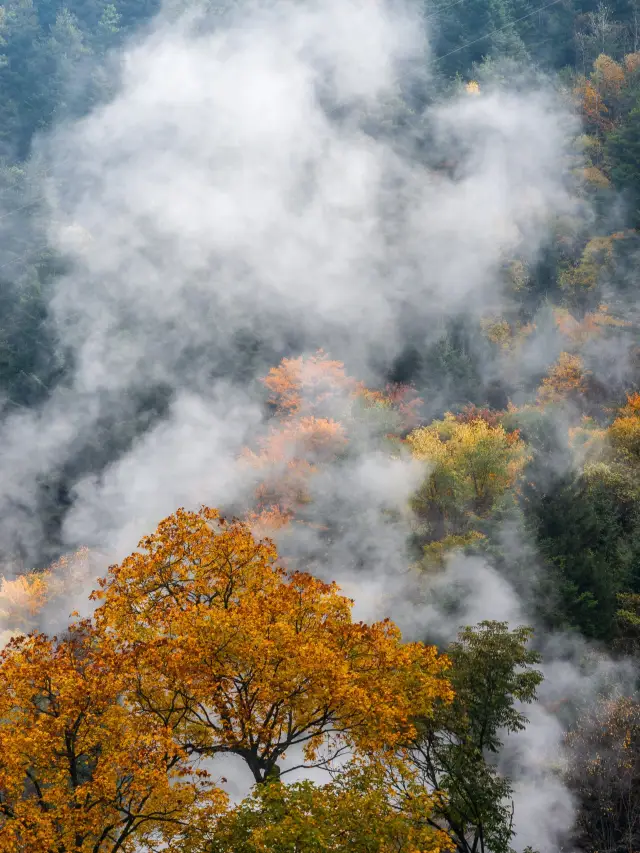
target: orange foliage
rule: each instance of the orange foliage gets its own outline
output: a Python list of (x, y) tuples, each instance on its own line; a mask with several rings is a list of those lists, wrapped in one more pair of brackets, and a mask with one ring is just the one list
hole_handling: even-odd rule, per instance
[(640, 463), (640, 392), (628, 395), (626, 405), (620, 409), (619, 415), (609, 427), (609, 435), (612, 443), (615, 448), (629, 458)]
[[(455, 416), (455, 420), (460, 423), (472, 423), (478, 420), (484, 421), (489, 427), (494, 428), (499, 426), (504, 412), (502, 412), (486, 408), (480, 408), (473, 404), (468, 404)], [(511, 433), (507, 436), (513, 436), (517, 431)]]
[(631, 326), (631, 322), (609, 315), (607, 305), (600, 305), (597, 311), (586, 313), (581, 321), (576, 320), (567, 309), (554, 308), (554, 317), (560, 332), (576, 344), (583, 344), (591, 338), (600, 336), (606, 328), (614, 327), (619, 328)]
[(620, 94), (621, 89), (625, 82), (625, 70), (614, 60), (605, 54), (601, 54), (594, 62), (594, 71), (591, 77), (596, 83), (603, 96), (617, 98)]
[[(378, 767), (415, 735), (414, 720), (432, 717), (435, 707), (452, 700), (447, 658), (423, 643), (403, 643), (398, 628), (388, 620), (369, 625), (351, 620), (352, 602), (335, 586), (304, 573), (283, 571), (273, 542), (257, 540), (246, 523), (223, 521), (217, 510), (204, 507), (197, 513), (179, 510), (139, 543), (139, 550), (110, 570), (91, 598), (100, 601), (93, 619), (73, 624), (61, 639), (32, 634), (11, 640), (0, 655), (0, 853), (133, 853), (139, 849), (183, 853), (209, 850), (223, 814), (228, 812), (228, 798), (199, 766), (201, 759), (232, 752), (246, 763), (256, 781), (268, 780), (290, 747), (301, 747), (304, 763), (322, 766), (346, 749), (358, 762)], [(451, 847), (446, 834), (429, 835), (433, 850)], [(420, 808), (430, 809), (433, 801), (423, 793)]]
[(278, 367), (271, 368), (268, 374), (262, 381), (270, 392), (269, 402), (276, 407), (279, 414), (289, 415), (312, 414), (316, 412), (336, 397), (352, 390), (355, 384), (354, 380), (346, 374), (343, 363), (331, 359), (320, 349), (314, 356), (291, 359), (284, 358)]
[(383, 390), (373, 390), (368, 388), (362, 383), (357, 383), (352, 396), (363, 401), (367, 405), (392, 409), (399, 417), (398, 429), (405, 431), (410, 430), (416, 426), (419, 421), (419, 409), (423, 402), (417, 395), (413, 386), (401, 383), (388, 383)]
[(225, 523), (216, 510), (204, 507), (197, 514), (180, 509), (161, 523), (155, 533), (140, 541), (139, 550), (110, 570), (96, 597), (103, 601), (96, 613), (97, 624), (126, 663), (133, 693), (143, 699), (143, 712), (151, 720), (159, 716), (181, 746), (198, 755), (233, 753), (244, 759), (257, 782), (268, 778), (287, 749), (299, 744), (306, 762), (317, 763), (344, 747), (371, 754), (398, 745), (414, 733), (413, 719), (433, 713), (434, 702), (451, 700), (451, 689), (444, 676), (449, 662), (432, 647), (417, 643), (402, 644), (399, 629), (388, 620), (370, 625), (351, 621), (351, 603), (338, 589), (307, 574), (283, 571), (277, 564), (278, 554), (270, 540), (256, 541), (247, 523)]
[(48, 588), (47, 575), (33, 572), (28, 574), (19, 576), (13, 580), (1, 579), (0, 586), (0, 617), (2, 621), (18, 629), (32, 627), (34, 618), (40, 611), (46, 602)]
[(256, 460), (255, 464), (270, 464), (274, 462), (290, 461), (300, 456), (320, 461), (331, 458), (347, 443), (342, 425), (334, 420), (312, 417), (301, 417), (281, 422), (277, 428), (271, 431), (266, 439), (262, 442), (260, 453), (256, 455), (248, 451), (244, 454), (249, 458)]
[(272, 532), (286, 527), (291, 521), (293, 516), (293, 512), (285, 512), (278, 505), (273, 505), (265, 508), (258, 512), (251, 512), (247, 514), (246, 521), (257, 538), (261, 538), (267, 536)]
[(367, 410), (388, 410), (394, 416), (394, 428), (400, 431), (412, 429), (418, 423), (418, 409), (422, 402), (409, 385), (389, 384), (382, 390), (372, 390), (348, 376), (343, 363), (330, 359), (321, 349), (314, 356), (283, 360), (279, 366), (271, 369), (263, 381), (270, 393), (269, 401), (275, 408), (277, 416), (267, 436), (259, 444), (257, 451), (245, 449), (241, 459), (261, 473), (262, 478), (256, 490), (257, 512), (252, 518), (260, 518), (261, 529), (275, 531), (292, 519), (299, 508), (310, 501), (309, 480), (318, 470), (318, 466), (335, 460), (347, 445), (349, 429), (362, 414), (354, 404), (359, 402)]
[(92, 573), (97, 573), (93, 554), (85, 547), (72, 554), (65, 555), (42, 571), (31, 570), (10, 580), (0, 575), (0, 636), (0, 644), (11, 636), (34, 630), (38, 624), (38, 616), (47, 601), (64, 600), (65, 596), (76, 593), (78, 588), (93, 580)]
[(621, 408), (620, 415), (624, 417), (640, 417), (640, 393), (634, 393), (627, 396), (627, 402), (625, 406)]
[(586, 377), (582, 359), (578, 356), (564, 352), (559, 355), (558, 361), (550, 370), (548, 376), (543, 379), (538, 394), (538, 400), (542, 403), (556, 402), (579, 396), (586, 392)]
[(587, 122), (595, 129), (602, 132), (608, 131), (612, 129), (613, 123), (609, 117), (609, 110), (601, 94), (590, 80), (583, 78), (575, 89), (575, 94), (580, 103), (582, 111)]
[(593, 71), (588, 79), (584, 77), (580, 78), (575, 88), (574, 93), (580, 105), (587, 124), (600, 133), (607, 132), (613, 128), (620, 108), (620, 98), (623, 87), (627, 81), (627, 75), (635, 70), (636, 61), (633, 55), (629, 55), (625, 60), (624, 67), (605, 54), (600, 54), (593, 64)]
[(270, 392), (269, 403), (273, 405), (280, 416), (329, 415), (345, 414), (343, 404), (337, 413), (335, 407), (337, 403), (343, 403), (350, 398), (359, 398), (368, 404), (392, 407), (405, 416), (408, 422), (406, 428), (411, 428), (416, 417), (416, 410), (421, 403), (411, 386), (404, 384), (388, 384), (384, 390), (372, 390), (348, 375), (342, 362), (330, 359), (323, 350), (319, 350), (314, 356), (291, 359), (284, 358), (279, 366), (271, 369), (262, 381)]
[(0, 849), (0, 853), (36, 852), (41, 853), (113, 853), (143, 848), (179, 851), (202, 819), (211, 819), (227, 805), (224, 793), (208, 783), (176, 743), (161, 719), (139, 713), (123, 699), (128, 675), (122, 661), (97, 635), (89, 622), (74, 626), (63, 641), (36, 635), (12, 640), (0, 655)]
[(272, 428), (257, 453), (247, 449), (243, 452), (242, 458), (255, 469), (264, 471), (264, 478), (258, 487), (256, 495), (259, 507), (277, 506), (280, 519), (290, 518), (298, 505), (308, 502), (308, 480), (317, 470), (317, 464), (334, 459), (347, 443), (342, 425), (335, 421), (324, 418), (306, 417), (291, 417)]

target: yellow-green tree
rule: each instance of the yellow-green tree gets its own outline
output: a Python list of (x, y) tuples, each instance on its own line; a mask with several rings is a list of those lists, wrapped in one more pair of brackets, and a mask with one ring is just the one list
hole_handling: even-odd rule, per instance
[(578, 261), (561, 272), (559, 279), (560, 286), (564, 290), (571, 302), (580, 305), (586, 304), (591, 297), (597, 290), (603, 276), (613, 271), (615, 259), (616, 242), (622, 240), (627, 236), (627, 232), (617, 232), (607, 236), (597, 236), (590, 239), (587, 243)]
[(340, 851), (356, 851), (360, 853), (440, 853), (454, 849), (449, 834), (432, 822), (434, 796), (425, 788), (408, 778), (396, 786), (381, 766), (356, 764), (337, 774), (328, 784), (320, 785), (305, 781), (286, 786), (278, 780), (256, 787), (250, 797), (220, 820), (213, 842), (206, 853), (332, 853)]
[(414, 509), (430, 526), (430, 539), (441, 540), (449, 536), (458, 536), (468, 531), (471, 517), (487, 517), (506, 491), (515, 485), (526, 461), (525, 445), (516, 431), (508, 433), (501, 424), (492, 424), (480, 416), (471, 420), (459, 419), (448, 413), (443, 419), (415, 430), (406, 438), (414, 457), (428, 464), (428, 474), (413, 500)]
[(637, 465), (640, 461), (640, 393), (628, 395), (626, 405), (622, 407), (617, 417), (608, 429), (609, 437), (614, 448), (626, 461)]

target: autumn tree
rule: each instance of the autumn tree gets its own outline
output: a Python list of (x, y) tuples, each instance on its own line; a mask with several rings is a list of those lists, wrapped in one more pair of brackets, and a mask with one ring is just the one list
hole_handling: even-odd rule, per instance
[(613, 127), (613, 122), (609, 115), (610, 111), (605, 99), (592, 80), (583, 77), (576, 86), (575, 93), (579, 100), (584, 117), (590, 130), (596, 133), (601, 134), (609, 130)]
[(582, 75), (578, 77), (574, 93), (577, 97), (588, 130), (599, 135), (605, 134), (613, 129), (619, 121), (628, 104), (629, 97), (628, 90), (635, 80), (638, 64), (638, 54), (628, 54), (621, 64), (605, 53), (600, 53), (593, 63), (592, 70), (588, 77)]
[(322, 349), (314, 355), (306, 357), (301, 356), (293, 359), (284, 358), (278, 367), (271, 368), (266, 377), (262, 380), (269, 393), (269, 401), (279, 415), (327, 415), (328, 411), (335, 408), (335, 404), (344, 400), (345, 395), (354, 389), (356, 384), (355, 380), (346, 374), (344, 363), (332, 360)]
[(600, 698), (595, 705), (584, 714), (567, 738), (569, 762), (566, 774), (567, 781), (577, 800), (577, 840), (581, 848), (592, 853), (604, 850), (613, 850), (630, 853), (638, 849), (640, 842), (640, 706), (637, 699), (625, 697), (612, 698)]
[[(593, 69), (589, 76), (579, 75), (574, 91), (589, 135), (585, 140), (584, 152), (587, 156), (587, 167), (584, 173), (588, 184), (595, 189), (606, 190), (611, 183), (626, 195), (630, 203), (633, 222), (637, 225), (638, 217), (638, 189), (640, 185), (637, 135), (640, 113), (638, 109), (638, 70), (640, 66), (640, 53), (627, 54), (621, 63), (601, 52), (593, 64)], [(594, 271), (581, 262), (582, 269), (577, 274), (578, 281), (584, 277), (589, 279)], [(596, 246), (608, 237), (595, 236), (592, 241)], [(637, 23), (637, 9), (633, 13)]]
[(626, 462), (635, 466), (640, 465), (640, 392), (628, 395), (626, 405), (621, 408), (616, 418), (611, 425), (608, 432), (610, 440), (615, 450)]
[(562, 270), (559, 276), (559, 285), (572, 303), (583, 308), (597, 295), (599, 286), (605, 276), (613, 271), (615, 260), (615, 250), (620, 241), (624, 239), (628, 232), (616, 232), (607, 236), (594, 236), (586, 244), (579, 258), (576, 262)]
[(373, 433), (402, 435), (415, 427), (419, 421), (419, 411), (423, 401), (419, 398), (414, 387), (405, 383), (388, 383), (381, 389), (369, 389), (362, 383), (358, 383), (353, 395), (354, 403), (352, 410), (352, 417), (359, 420), (366, 419), (367, 424)]
[(269, 392), (268, 401), (275, 413), (266, 433), (253, 448), (246, 448), (242, 454), (242, 462), (255, 472), (257, 481), (255, 506), (247, 518), (261, 529), (272, 532), (298, 517), (311, 502), (313, 477), (325, 466), (339, 463), (348, 456), (352, 445), (356, 451), (363, 441), (366, 445), (381, 444), (415, 426), (421, 401), (409, 385), (389, 384), (380, 389), (371, 389), (348, 375), (342, 362), (333, 360), (320, 349), (315, 355), (284, 360), (261, 380)]
[(430, 716), (435, 700), (448, 701), (451, 690), (444, 676), (448, 661), (433, 648), (418, 643), (402, 644), (398, 629), (389, 621), (367, 625), (351, 621), (351, 601), (340, 594), (338, 588), (302, 573), (286, 573), (278, 566), (276, 549), (270, 541), (256, 541), (247, 525), (238, 521), (226, 523), (215, 509), (204, 508), (196, 513), (181, 510), (163, 521), (154, 534), (142, 540), (138, 551), (110, 570), (97, 595), (102, 602), (96, 614), (98, 626), (130, 671), (132, 699), (149, 718), (172, 730), (179, 746), (189, 755), (235, 754), (244, 760), (258, 783), (278, 772), (278, 764), (291, 747), (301, 747), (304, 765), (321, 765), (348, 749), (372, 753), (411, 736), (415, 716)]
[(9, 580), (3, 577), (0, 581), (0, 624), (4, 630), (0, 633), (0, 642), (8, 641), (15, 634), (24, 634), (34, 629), (38, 615), (46, 602), (48, 591), (48, 577), (42, 573), (31, 572)]
[(475, 412), (472, 418), (458, 417), (448, 414), (444, 419), (414, 430), (406, 439), (414, 457), (428, 464), (427, 477), (412, 501), (415, 510), (429, 525), (431, 539), (437, 540), (467, 532), (471, 516), (486, 517), (505, 492), (515, 484), (526, 461), (525, 447), (517, 432), (507, 432), (502, 425), (493, 425), (488, 419)]
[(310, 479), (317, 471), (319, 466), (334, 461), (345, 448), (347, 441), (344, 429), (340, 423), (333, 419), (306, 416), (291, 418), (274, 426), (260, 443), (257, 452), (245, 448), (241, 460), (255, 470), (259, 480), (256, 490), (257, 508), (263, 513), (279, 513), (281, 517), (291, 518), (301, 507), (310, 501)]
[(471, 424), (478, 420), (483, 420), (490, 428), (498, 428), (501, 424), (501, 418), (505, 412), (502, 412), (487, 408), (481, 408), (473, 404), (468, 404), (459, 412), (455, 415), (455, 420), (461, 423)]
[(575, 345), (582, 346), (594, 338), (602, 336), (605, 332), (630, 327), (631, 323), (611, 313), (607, 305), (602, 304), (594, 311), (588, 312), (579, 320), (575, 318), (567, 308), (557, 308), (553, 310), (554, 317), (558, 330)]
[(226, 798), (188, 758), (173, 739), (170, 727), (126, 703), (126, 661), (115, 657), (113, 648), (103, 645), (88, 621), (73, 626), (65, 637), (58, 639), (37, 634), (12, 640), (0, 655), (0, 852), (37, 851), (44, 853), (112, 853), (135, 850), (161, 843), (167, 851), (178, 850), (204, 822), (209, 822), (226, 806)]
[(570, 400), (580, 400), (587, 390), (587, 379), (584, 364), (580, 356), (566, 352), (562, 352), (557, 361), (549, 370), (547, 376), (543, 379), (537, 395), (540, 403), (549, 403)]
[(342, 363), (331, 359), (320, 349), (315, 355), (292, 359), (286, 358), (276, 367), (272, 368), (262, 381), (269, 393), (268, 400), (276, 416), (256, 449), (246, 448), (242, 454), (242, 461), (255, 471), (258, 479), (255, 511), (249, 515), (252, 523), (263, 529), (272, 531), (289, 522), (300, 509), (310, 501), (310, 481), (320, 465), (330, 463), (346, 447), (347, 437), (342, 421), (348, 409), (349, 396), (356, 386), (355, 380), (348, 376)]
[(76, 552), (64, 555), (43, 570), (34, 570), (10, 577), (0, 576), (0, 644), (9, 640), (12, 636), (29, 633), (40, 627), (39, 622), (42, 610), (47, 602), (52, 606), (64, 607), (64, 600), (77, 593), (78, 587), (92, 582), (97, 574), (97, 555), (84, 547)]

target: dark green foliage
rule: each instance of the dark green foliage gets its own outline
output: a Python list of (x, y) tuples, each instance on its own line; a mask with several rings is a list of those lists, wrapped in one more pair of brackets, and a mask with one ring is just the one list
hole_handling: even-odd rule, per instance
[(640, 593), (625, 593), (618, 595), (618, 609), (616, 613), (615, 636), (613, 644), (615, 649), (627, 655), (638, 656), (640, 652)]
[(560, 410), (550, 406), (545, 409), (531, 408), (506, 417), (505, 422), (508, 427), (519, 427), (532, 452), (532, 458), (524, 473), (520, 499), (526, 525), (532, 535), (544, 571), (539, 586), (539, 617), (552, 628), (576, 629), (590, 638), (611, 642), (616, 632), (616, 615), (619, 594), (636, 589), (640, 550), (640, 528), (636, 498), (630, 481), (634, 475), (619, 466), (595, 466), (582, 473), (573, 467), (570, 450), (565, 443)]
[(621, 549), (624, 532), (614, 499), (605, 489), (591, 486), (582, 479), (565, 478), (548, 494), (542, 495), (535, 506), (531, 508), (530, 522), (534, 526), (541, 555), (547, 562), (557, 580), (559, 593), (559, 616), (563, 627), (576, 627), (587, 636), (605, 640), (612, 639), (618, 594), (628, 586), (629, 568)]
[(610, 173), (615, 184), (628, 198), (631, 215), (635, 226), (640, 225), (640, 106), (636, 106), (629, 113), (624, 122), (609, 135), (606, 147), (606, 151), (610, 166)]
[(455, 693), (454, 704), (440, 708), (434, 719), (420, 723), (420, 736), (412, 754), (414, 763), (426, 784), (447, 794), (439, 815), (452, 832), (459, 853), (486, 853), (508, 853), (513, 835), (511, 789), (509, 779), (497, 773), (490, 757), (500, 750), (504, 733), (522, 731), (528, 720), (515, 704), (533, 702), (543, 675), (533, 666), (541, 660), (537, 653), (527, 647), (533, 633), (527, 628), (509, 629), (507, 623), (487, 621), (461, 631), (457, 642), (451, 644), (447, 650), (452, 662), (450, 677)]
[(61, 367), (54, 350), (55, 341), (47, 322), (46, 306), (42, 296), (42, 286), (37, 267), (32, 267), (19, 282), (0, 281), (0, 386), (10, 406), (31, 406), (41, 401), (48, 393), (50, 385), (56, 377)]
[(484, 0), (484, 2), (473, 2), (453, 6), (439, 14), (429, 6), (427, 10), (436, 32), (436, 53), (440, 57), (439, 70), (446, 74), (464, 73), (475, 63), (481, 62), (488, 55), (510, 56), (523, 59), (527, 57), (526, 49), (517, 29), (511, 25), (514, 20), (527, 11), (527, 4), (516, 0)]
[(156, 12), (159, 7), (155, 1), (109, 3), (102, 0), (78, 0), (67, 5), (50, 0), (38, 3), (31, 0), (12, 0), (4, 6), (0, 26), (0, 154), (14, 160), (21, 160), (28, 156), (34, 134), (48, 127), (56, 118), (83, 113), (101, 94), (99, 68), (106, 51), (117, 45), (128, 32)]

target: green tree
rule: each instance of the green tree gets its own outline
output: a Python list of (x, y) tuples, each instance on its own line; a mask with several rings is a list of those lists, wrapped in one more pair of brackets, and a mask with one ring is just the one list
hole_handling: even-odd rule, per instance
[(522, 731), (528, 722), (526, 716), (516, 707), (516, 703), (531, 703), (543, 676), (534, 666), (541, 658), (528, 645), (532, 635), (531, 629), (523, 627), (510, 630), (506, 622), (485, 621), (474, 627), (466, 627), (447, 651), (452, 663), (450, 679), (456, 695), (450, 707), (441, 706), (435, 719), (422, 722), (419, 737), (411, 753), (412, 761), (426, 787), (444, 792), (445, 798), (436, 808), (437, 820), (443, 821), (451, 832), (460, 853), (508, 853), (514, 833), (512, 791), (510, 780), (498, 773), (492, 760), (502, 748), (502, 733)]
[(640, 105), (636, 105), (630, 112), (624, 121), (608, 137), (606, 144), (606, 156), (610, 165), (610, 173), (615, 186), (628, 196), (631, 214), (633, 222), (636, 227), (640, 224)]
[(619, 608), (616, 613), (615, 637), (613, 643), (614, 648), (624, 654), (636, 656), (640, 653), (640, 594), (634, 593), (622, 593), (617, 596)]
[(580, 476), (568, 475), (551, 489), (542, 491), (535, 502), (529, 503), (529, 522), (534, 530), (540, 551), (555, 582), (557, 594), (557, 608), (550, 621), (558, 626), (577, 628), (588, 637), (608, 641), (613, 637), (618, 594), (627, 588), (633, 556), (625, 546), (625, 530), (614, 495), (605, 482)]

